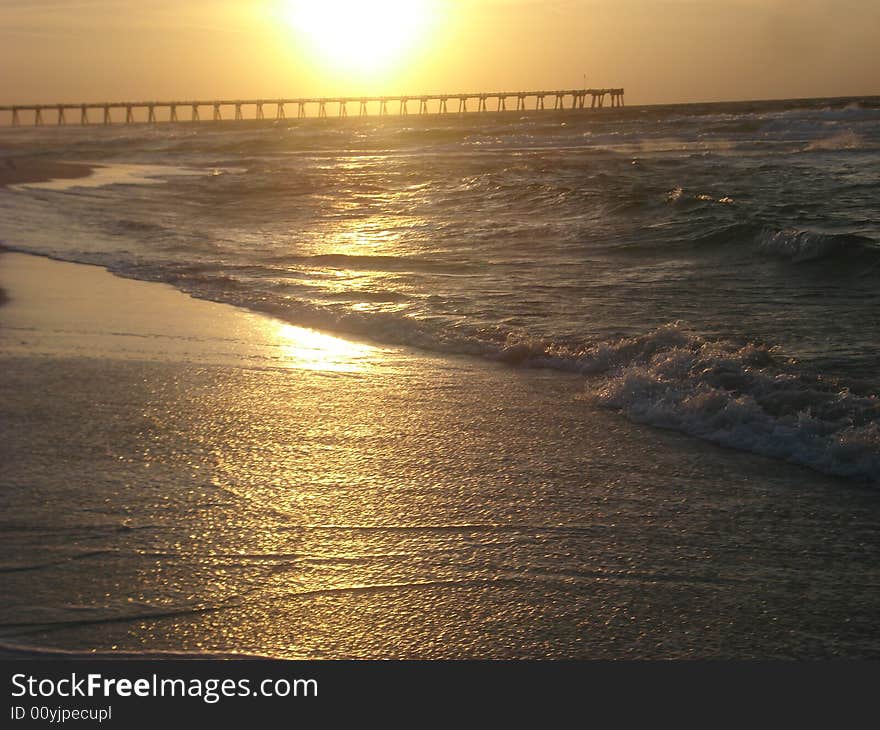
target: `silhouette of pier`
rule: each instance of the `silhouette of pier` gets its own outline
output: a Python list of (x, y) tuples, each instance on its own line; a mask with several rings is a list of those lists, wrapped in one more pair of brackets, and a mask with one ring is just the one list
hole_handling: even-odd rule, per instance
[(329, 97), (199, 101), (195, 100), (42, 104), (0, 106), (9, 126), (31, 126), (79, 124), (123, 124), (214, 121), (275, 120), (336, 117), (345, 118), (351, 116), (395, 116), (467, 113), (471, 112), (582, 109), (600, 109), (607, 105), (613, 108), (624, 106), (624, 90), (620, 88), (602, 88), (544, 91), (528, 91), (356, 97)]

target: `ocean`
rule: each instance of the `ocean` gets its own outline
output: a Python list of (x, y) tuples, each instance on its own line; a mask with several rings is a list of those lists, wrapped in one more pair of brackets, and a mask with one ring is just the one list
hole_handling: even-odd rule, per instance
[(468, 354), (512, 366), (580, 373), (593, 399), (627, 418), (862, 481), (880, 480), (880, 355), (878, 351), (880, 252), (880, 99), (728, 103), (573, 112), (477, 114), (361, 120), (13, 130), (2, 135), (5, 156), (32, 155), (105, 165), (93, 179), (25, 186), (0, 198), (0, 238), (7, 247), (70, 261), (99, 264), (122, 276), (170, 283), (191, 295), (271, 314), (288, 322), (383, 344), (406, 345), (441, 354)]
[(287, 370), (272, 346), (254, 348), (243, 368), (186, 360), (187, 335), (178, 337), (168, 362), (139, 354), (138, 336), (116, 337), (133, 353), (124, 365), (85, 350), (46, 360), (12, 348), (33, 333), (8, 330), (0, 406), (1, 541), (0, 651), (246, 654), (302, 658), (647, 658), (879, 656), (877, 483), (880, 479), (880, 98), (752, 102), (387, 118), (11, 129), (0, 131), (2, 157), (83, 162), (98, 166), (93, 176), (0, 188), (0, 241), (6, 249), (105, 268), (120, 277), (170, 285), (202, 302), (234, 305), (238, 328), (288, 326), (345, 341), (334, 367)]

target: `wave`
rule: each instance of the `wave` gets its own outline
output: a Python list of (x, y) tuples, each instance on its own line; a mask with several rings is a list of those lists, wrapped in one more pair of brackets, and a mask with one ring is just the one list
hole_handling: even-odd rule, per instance
[(718, 444), (806, 466), (821, 472), (872, 482), (880, 482), (880, 399), (873, 393), (857, 394), (832, 380), (802, 370), (768, 346), (709, 340), (691, 333), (680, 323), (671, 323), (641, 336), (591, 344), (580, 349), (511, 335), (502, 343), (485, 342), (471, 347), (473, 353), (512, 365), (535, 368), (546, 368), (592, 376), (589, 387), (594, 400), (602, 406), (618, 410), (632, 420), (674, 430)]
[(764, 254), (788, 260), (797, 263), (820, 260), (829, 258), (872, 253), (880, 257), (880, 250), (872, 239), (854, 234), (836, 234), (790, 228), (779, 230), (764, 228), (755, 237), (759, 250)]
[[(873, 238), (853, 233), (835, 233), (792, 227), (780, 227), (755, 221), (741, 221), (705, 227), (688, 235), (684, 235), (677, 241), (667, 242), (661, 247), (655, 242), (648, 240), (612, 246), (613, 250), (623, 253), (640, 253), (648, 251), (661, 254), (677, 250), (714, 251), (744, 256), (752, 260), (755, 254), (799, 264), (824, 260), (836, 260), (840, 262), (863, 263), (880, 262), (880, 244)], [(684, 197), (678, 188), (669, 193), (671, 203), (691, 207), (701, 199), (697, 196)], [(731, 199), (723, 198), (709, 202), (732, 203)]]
[(426, 323), (393, 314), (345, 314), (330, 322), (318, 308), (300, 310), (293, 318), (289, 310), (273, 314), (322, 329), (330, 328), (380, 341), (442, 352), (472, 355), (518, 367), (549, 369), (589, 376), (591, 396), (600, 405), (617, 410), (632, 420), (671, 429), (725, 446), (800, 464), (824, 473), (873, 482), (880, 482), (880, 399), (873, 393), (856, 394), (837, 382), (801, 369), (768, 346), (709, 340), (688, 332), (681, 323), (672, 323), (640, 336), (575, 347), (487, 328), (479, 331), (433, 329)]
[(741, 346), (726, 341), (710, 341), (689, 333), (679, 324), (670, 324), (640, 338), (625, 339), (596, 348), (593, 361), (598, 369), (607, 368), (608, 378), (592, 387), (592, 396), (600, 405), (618, 410), (633, 421), (678, 431), (718, 444), (796, 463), (824, 473), (875, 482), (880, 481), (880, 399), (874, 394), (858, 395), (819, 376), (797, 371), (793, 363), (782, 360), (771, 348), (753, 344)]
[(587, 376), (592, 399), (601, 406), (617, 410), (634, 421), (674, 430), (725, 446), (789, 461), (824, 473), (880, 483), (880, 398), (872, 392), (861, 392), (803, 368), (769, 346), (708, 339), (689, 331), (682, 323), (671, 323), (639, 336), (582, 344), (535, 337), (508, 331), (503, 326), (480, 327), (464, 324), (450, 326), (396, 312), (358, 311), (346, 307), (323, 306), (290, 298), (255, 296), (249, 287), (230, 288), (224, 277), (218, 282), (200, 277), (197, 282), (182, 277), (174, 283), (192, 296), (236, 305), (301, 326), (389, 345), (399, 345), (446, 354), (470, 355), (516, 367), (548, 369)]
[(807, 144), (805, 151), (834, 151), (858, 149), (865, 147), (866, 143), (862, 137), (852, 130), (848, 129), (837, 133), (830, 136), (817, 139)]
[(641, 336), (577, 346), (506, 332), (501, 328), (442, 328), (396, 313), (337, 312), (307, 304), (272, 306), (261, 303), (254, 308), (298, 324), (389, 343), (445, 353), (471, 355), (517, 367), (540, 368), (591, 376), (590, 388), (597, 403), (615, 409), (632, 420), (674, 430), (729, 447), (789, 461), (825, 473), (874, 482), (880, 481), (880, 399), (872, 393), (857, 394), (832, 380), (802, 370), (767, 346), (708, 340), (688, 332), (680, 323), (670, 324)]

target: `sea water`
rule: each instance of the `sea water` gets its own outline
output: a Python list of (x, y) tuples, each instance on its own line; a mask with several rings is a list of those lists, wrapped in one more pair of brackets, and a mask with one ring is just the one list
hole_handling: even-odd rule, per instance
[(880, 479), (880, 357), (877, 346), (880, 323), (880, 101), (869, 99), (712, 104), (566, 112), (447, 115), (391, 119), (278, 121), (272, 123), (147, 125), (5, 131), (4, 157), (33, 155), (102, 164), (94, 178), (19, 186), (0, 197), (0, 236), (7, 247), (77, 262), (96, 263), (126, 277), (168, 282), (193, 295), (270, 314), (294, 324), (386, 344), (403, 344), (442, 354), (468, 354), (513, 366), (578, 372), (595, 401), (631, 419), (863, 481)]
[[(880, 101), (847, 99), (427, 117), (6, 130), (2, 155), (100, 164), (94, 177), (0, 189), (0, 236), (6, 248), (100, 266), (124, 277), (165, 283), (205, 301), (193, 302), (173, 290), (51, 264), (95, 291), (87, 306), (45, 306), (35, 292), (0, 309), (0, 323), (31, 311), (37, 325), (0, 332), (0, 653), (23, 655), (207, 656), (472, 658), (877, 657), (880, 584), (876, 482), (880, 476), (878, 329), (880, 258)], [(4, 285), (15, 295), (9, 272), (49, 263), (6, 254)], [(266, 334), (240, 358), (238, 343)], [(89, 315), (116, 306), (120, 317)]]

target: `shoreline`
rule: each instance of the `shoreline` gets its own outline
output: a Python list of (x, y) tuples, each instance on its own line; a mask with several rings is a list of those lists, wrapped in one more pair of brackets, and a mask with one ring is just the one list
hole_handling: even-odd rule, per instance
[(0, 159), (0, 189), (14, 185), (25, 184), (43, 183), (59, 180), (79, 179), (88, 177), (93, 174), (95, 166), (85, 163), (44, 159), (36, 157), (6, 157)]
[[(143, 357), (153, 360), (208, 363), (223, 366), (290, 368), (294, 370), (308, 366), (333, 368), (359, 367), (389, 353), (392, 349), (344, 340), (333, 335), (291, 325), (266, 315), (226, 304), (195, 298), (167, 284), (117, 276), (98, 264), (76, 263), (0, 247), (0, 290), (7, 299), (0, 316), (8, 330), (20, 333), (6, 342), (5, 354), (65, 356), (87, 353), (88, 357), (130, 361)], [(400, 350), (399, 357), (406, 359), (413, 356)], [(329, 348), (331, 353), (322, 353), (320, 348)], [(0, 328), (0, 343), (4, 333)]]
[(880, 557), (875, 494), (799, 468), (629, 422), (582, 401), (579, 381), (545, 372), (499, 368), (475, 359), (442, 358), (350, 343), (226, 305), (192, 298), (168, 285), (124, 279), (99, 268), (7, 251), (0, 259), (0, 280), (12, 297), (0, 311), (0, 461), (5, 489), (0, 493), (2, 567), (8, 597), (0, 602), (1, 645), (43, 655), (61, 652), (246, 654), (282, 658), (462, 658), (601, 659), (879, 657), (880, 645), (872, 620), (880, 608), (880, 592), (873, 591)]

